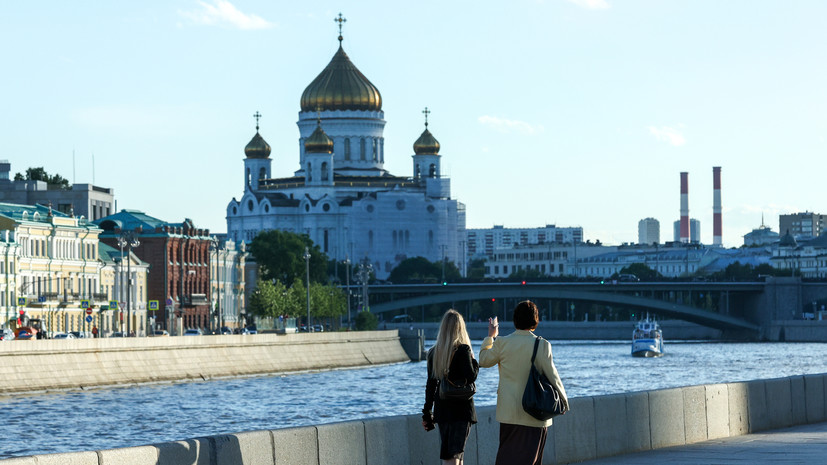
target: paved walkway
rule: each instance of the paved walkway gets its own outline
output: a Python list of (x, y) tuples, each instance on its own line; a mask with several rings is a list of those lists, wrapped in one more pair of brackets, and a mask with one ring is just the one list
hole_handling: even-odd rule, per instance
[(752, 465), (769, 463), (774, 464), (827, 464), (827, 422), (793, 427), (786, 429), (769, 431), (747, 435), (703, 442), (690, 445), (673, 447), (582, 462), (584, 464), (687, 464), (748, 464)]

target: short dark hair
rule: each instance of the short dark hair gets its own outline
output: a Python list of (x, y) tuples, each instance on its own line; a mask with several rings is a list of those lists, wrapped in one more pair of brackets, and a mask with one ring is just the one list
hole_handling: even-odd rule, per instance
[(539, 314), (537, 306), (531, 301), (526, 300), (518, 303), (514, 310), (513, 317), (515, 328), (521, 330), (532, 330), (536, 328), (539, 322)]

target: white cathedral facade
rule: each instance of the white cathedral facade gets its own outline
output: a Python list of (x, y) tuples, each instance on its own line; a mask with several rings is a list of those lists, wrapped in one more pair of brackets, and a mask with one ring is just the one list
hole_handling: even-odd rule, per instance
[(250, 242), (261, 231), (278, 229), (307, 235), (331, 258), (357, 263), (367, 258), (373, 266), (377, 277), (383, 280), (403, 259), (421, 256), (433, 261), (452, 261), (463, 270), (465, 231), (465, 205), (450, 196), (450, 179), (442, 175), (440, 146), (427, 127), (413, 146), (412, 177), (394, 176), (383, 168), (385, 159), (383, 131), (385, 124), (381, 95), (378, 90), (352, 63), (342, 48), (340, 34), (338, 50), (328, 65), (303, 92), (298, 124), (300, 135), (298, 168), (290, 178), (271, 177), (271, 148), (257, 131), (245, 149), (244, 170), (244, 192), (240, 200), (233, 199), (226, 208), (228, 237), (236, 241)]

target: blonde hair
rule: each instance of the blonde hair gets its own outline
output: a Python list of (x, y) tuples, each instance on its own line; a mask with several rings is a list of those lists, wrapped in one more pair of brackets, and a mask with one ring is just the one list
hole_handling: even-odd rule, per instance
[(471, 345), (464, 320), (460, 313), (450, 308), (444, 315), (441, 322), (436, 342), (432, 350), (432, 371), (431, 376), (438, 379), (447, 376), (452, 355), (453, 355), (455, 348), (462, 344)]

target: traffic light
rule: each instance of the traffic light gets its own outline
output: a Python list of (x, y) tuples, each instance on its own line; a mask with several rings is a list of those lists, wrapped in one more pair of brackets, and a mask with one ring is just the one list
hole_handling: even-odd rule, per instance
[(447, 281), (443, 281), (442, 284), (443, 286), (447, 286), (448, 282), (447, 284)]
[(494, 298), (491, 299), (492, 302), (496, 302), (496, 299)]
[(600, 284), (604, 284), (604, 280), (602, 278), (600, 281)]
[(526, 283), (526, 281), (524, 280), (520, 283), (523, 285), (527, 284)]

